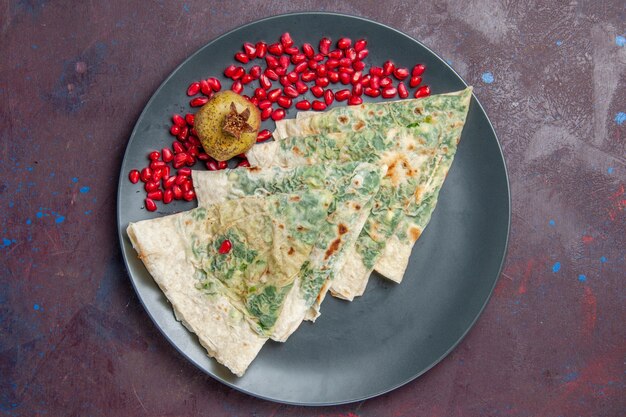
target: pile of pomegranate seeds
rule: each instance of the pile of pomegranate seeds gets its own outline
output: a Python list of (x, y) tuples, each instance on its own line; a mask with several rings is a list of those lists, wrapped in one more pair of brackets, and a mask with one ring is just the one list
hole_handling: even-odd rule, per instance
[[(299, 110), (323, 111), (335, 101), (355, 105), (363, 103), (362, 95), (387, 99), (406, 98), (410, 96), (409, 88), (414, 89), (413, 98), (428, 97), (431, 93), (429, 85), (421, 85), (425, 66), (419, 63), (411, 69), (397, 66), (389, 60), (378, 66), (372, 66), (366, 71), (364, 60), (369, 54), (366, 40), (360, 39), (353, 43), (349, 37), (340, 38), (332, 50), (332, 40), (325, 37), (320, 40), (317, 50), (308, 42), (297, 47), (289, 33), (284, 33), (276, 43), (268, 44), (263, 41), (255, 43), (244, 43), (242, 51), (236, 52), (234, 56), (235, 63), (224, 69), (224, 76), (232, 81), (231, 90), (245, 97), (260, 109), (262, 120), (282, 120), (286, 115), (286, 110), (294, 106)], [(150, 212), (157, 209), (156, 200), (167, 204), (174, 200), (193, 201), (195, 197), (190, 168), (200, 161), (210, 170), (219, 170), (227, 168), (227, 162), (215, 160), (203, 151), (194, 128), (194, 114), (182, 116), (177, 114), (172, 117), (170, 134), (176, 138), (171, 147), (152, 152), (148, 155), (149, 165), (141, 170), (131, 170), (128, 177), (133, 184), (143, 181), (146, 193), (145, 206)], [(191, 99), (189, 103), (190, 107), (201, 107), (217, 92), (222, 89), (222, 84), (216, 77), (190, 83), (186, 92)], [(258, 133), (257, 142), (268, 140), (273, 133), (266, 129)], [(250, 165), (242, 153), (236, 166), (246, 167)], [(332, 85), (342, 85), (336, 90), (331, 89)], [(249, 95), (243, 94), (247, 88)]]

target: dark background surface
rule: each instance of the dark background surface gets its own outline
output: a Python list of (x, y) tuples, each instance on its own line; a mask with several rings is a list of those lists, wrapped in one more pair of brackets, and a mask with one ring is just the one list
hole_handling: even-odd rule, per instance
[[(626, 410), (624, 296), (626, 230), (625, 213), (626, 143), (626, 9), (622, 1), (565, 3), (449, 0), (406, 5), (401, 2), (224, 2), (56, 2), (36, 1), (0, 2), (0, 267), (0, 415), (99, 416), (361, 416), (619, 416)], [(181, 61), (211, 39), (242, 24), (273, 14), (301, 10), (338, 11), (370, 18), (404, 31), (434, 49), (472, 85), (498, 131), (510, 174), (513, 216), (508, 258), (493, 297), (474, 329), (452, 354), (420, 379), (379, 398), (340, 407), (304, 408), (265, 402), (230, 389), (200, 372), (175, 351), (153, 325), (134, 294), (122, 262), (114, 221), (119, 167), (128, 137), (141, 110), (158, 85)]]

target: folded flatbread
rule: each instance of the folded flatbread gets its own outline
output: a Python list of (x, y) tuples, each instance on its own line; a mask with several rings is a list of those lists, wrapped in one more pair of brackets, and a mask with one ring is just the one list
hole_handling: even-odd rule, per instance
[(315, 114), (278, 124), (275, 134), (277, 141), (253, 147), (247, 154), (252, 165), (286, 167), (302, 164), (325, 163), (332, 160), (347, 161), (359, 160), (387, 165), (389, 169), (374, 200), (372, 212), (356, 244), (357, 256), (349, 259), (335, 282), (350, 282), (347, 288), (330, 287), (333, 294), (348, 300), (363, 293), (368, 277), (374, 268), (389, 279), (400, 282), (404, 274), (413, 245), (429, 221), (437, 201), (438, 193), (452, 162), (471, 100), (471, 88), (459, 92), (434, 96), (422, 99), (336, 108), (328, 112)]
[(371, 207), (371, 199), (379, 188), (381, 178), (387, 168), (363, 162), (351, 162), (342, 164), (304, 165), (288, 168), (275, 167), (269, 168), (254, 168), (219, 171), (193, 171), (194, 185), (200, 207), (208, 206), (229, 200), (252, 195), (270, 195), (274, 193), (288, 193), (306, 190), (327, 190), (332, 192), (336, 202), (335, 218), (334, 223), (353, 224), (350, 231), (345, 229), (343, 239), (345, 250), (339, 250), (328, 274), (317, 274), (315, 279), (308, 275), (303, 282), (308, 290), (305, 297), (299, 300), (298, 307), (292, 307), (290, 315), (284, 314), (281, 318), (291, 317), (293, 321), (290, 325), (277, 325), (282, 331), (275, 330), (274, 339), (282, 342), (294, 330), (301, 319), (303, 308), (307, 309), (305, 319), (314, 321), (319, 315), (320, 306), (335, 277), (341, 269), (346, 259), (356, 256), (354, 244), (369, 215)]

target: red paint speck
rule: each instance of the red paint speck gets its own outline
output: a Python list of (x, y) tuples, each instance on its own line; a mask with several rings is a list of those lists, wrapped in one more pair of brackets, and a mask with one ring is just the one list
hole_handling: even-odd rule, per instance
[(583, 235), (582, 238), (583, 243), (588, 244), (592, 242), (593, 242), (594, 238), (593, 237), (588, 235)]

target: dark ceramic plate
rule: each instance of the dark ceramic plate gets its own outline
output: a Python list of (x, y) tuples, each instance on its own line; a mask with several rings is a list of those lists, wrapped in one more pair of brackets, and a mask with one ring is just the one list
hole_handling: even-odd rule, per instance
[[(150, 213), (143, 209), (143, 190), (127, 180), (129, 169), (144, 166), (148, 151), (168, 146), (172, 140), (168, 133), (169, 116), (190, 111), (185, 91), (191, 81), (221, 74), (245, 41), (276, 41), (284, 31), (289, 31), (297, 44), (308, 42), (316, 45), (321, 37), (328, 36), (335, 40), (343, 36), (368, 39), (370, 53), (366, 63), (380, 65), (388, 58), (407, 68), (418, 62), (427, 65), (424, 81), (435, 94), (463, 89), (467, 85), (441, 58), (409, 36), (381, 24), (350, 16), (321, 13), (301, 13), (268, 18), (239, 28), (211, 42), (189, 58), (168, 77), (145, 107), (130, 138), (122, 166), (118, 196), (118, 227), (122, 249), (131, 280), (140, 299), (152, 319), (165, 336), (182, 354), (203, 371), (231, 387), (258, 397), (286, 403), (313, 405), (338, 404), (362, 400), (390, 391), (418, 377), (443, 359), (468, 332), (485, 306), (497, 280), (506, 251), (510, 217), (510, 198), (505, 164), (495, 133), (482, 107), (474, 98), (456, 157), (440, 195), (439, 202), (429, 225), (415, 246), (403, 284), (397, 285), (373, 275), (364, 295), (350, 304), (328, 296), (322, 308), (322, 315), (314, 325), (306, 322), (285, 344), (268, 342), (243, 377), (239, 379), (206, 355), (196, 337), (175, 320), (171, 308), (132, 248), (125, 232), (128, 223), (191, 209), (195, 203), (177, 203), (159, 207), (158, 213)], [(266, 122), (266, 127), (273, 130), (273, 123)], [(296, 117), (292, 109), (287, 117)], [(222, 76), (223, 86), (230, 86)]]

